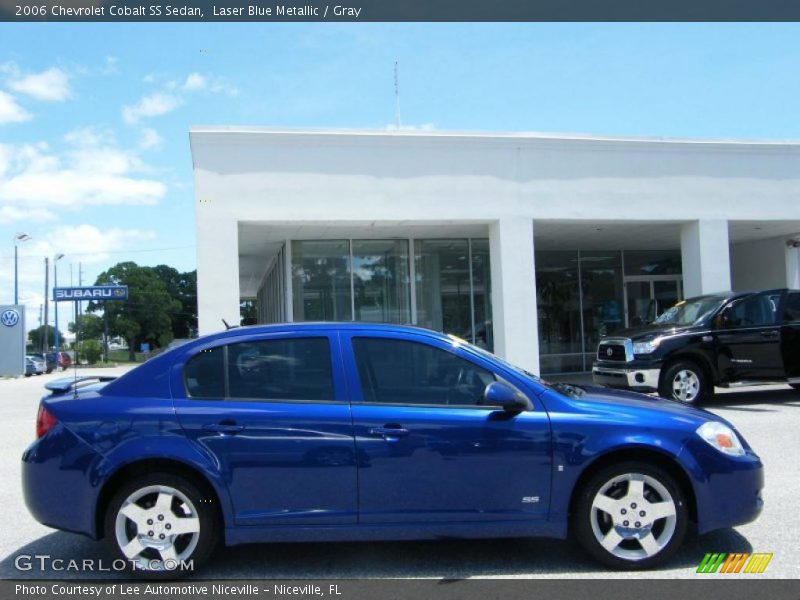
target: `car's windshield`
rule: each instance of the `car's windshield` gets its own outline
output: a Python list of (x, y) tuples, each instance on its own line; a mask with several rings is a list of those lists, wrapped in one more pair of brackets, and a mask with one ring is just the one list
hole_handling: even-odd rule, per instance
[(563, 394), (573, 397), (579, 397), (583, 396), (584, 392), (579, 386), (557, 383), (552, 383), (545, 380), (531, 372), (515, 365), (486, 350), (452, 334), (447, 336), (460, 345), (464, 346), (478, 354), (498, 363), (524, 377), (529, 378), (541, 385), (547, 388), (556, 390)]
[(654, 323), (668, 325), (685, 326), (698, 324), (704, 321), (719, 308), (726, 298), (721, 296), (705, 296), (685, 301), (681, 301), (669, 309), (656, 319)]

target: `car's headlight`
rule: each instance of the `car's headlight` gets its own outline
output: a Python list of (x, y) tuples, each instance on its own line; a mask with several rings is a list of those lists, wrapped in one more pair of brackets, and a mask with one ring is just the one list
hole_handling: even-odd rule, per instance
[(741, 456), (745, 454), (745, 450), (735, 432), (729, 427), (719, 422), (713, 421), (707, 421), (695, 431), (701, 438), (719, 451), (726, 454), (734, 456)]
[(641, 355), (650, 354), (654, 352), (660, 344), (661, 338), (659, 337), (652, 340), (645, 342), (633, 342), (633, 353), (636, 355)]

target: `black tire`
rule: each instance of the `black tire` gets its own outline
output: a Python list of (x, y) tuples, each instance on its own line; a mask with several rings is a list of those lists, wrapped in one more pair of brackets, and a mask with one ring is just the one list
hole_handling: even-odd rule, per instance
[[(661, 375), (658, 392), (660, 396), (678, 401), (685, 404), (694, 405), (702, 403), (713, 395), (713, 386), (705, 370), (693, 361), (679, 360), (666, 368)], [(676, 380), (680, 377), (684, 377), (686, 384), (685, 392), (682, 394), (676, 387), (680, 388), (680, 383)]]
[[(681, 545), (686, 535), (689, 516), (684, 493), (671, 475), (663, 469), (643, 462), (627, 461), (601, 469), (590, 477), (578, 492), (574, 513), (571, 518), (571, 530), (576, 539), (591, 556), (603, 564), (616, 569), (633, 570), (650, 568), (668, 559)], [(674, 508), (674, 516), (660, 517), (646, 524), (647, 514), (648, 502), (664, 502), (671, 501)], [(609, 483), (629, 476), (634, 478), (643, 477), (644, 500), (628, 503), (630, 487), (623, 480), (608, 488)], [(595, 499), (605, 487), (603, 496), (620, 506), (624, 503), (625, 514), (613, 516), (593, 506)], [(602, 546), (598, 536), (608, 536), (614, 530), (621, 539), (611, 552)], [(633, 532), (645, 538), (651, 537), (659, 549), (649, 554), (643, 542), (639, 542), (635, 537), (626, 537)], [(662, 489), (653, 487), (654, 480)], [(626, 519), (642, 519), (632, 523)], [(636, 529), (636, 523), (641, 523), (643, 527)], [(671, 498), (662, 498), (666, 492)], [(620, 499), (611, 498), (615, 493)], [(630, 527), (622, 525), (628, 522)]]
[[(105, 537), (117, 558), (124, 561), (128, 571), (137, 577), (151, 579), (177, 579), (198, 570), (209, 558), (219, 543), (221, 529), (214, 495), (202, 489), (188, 479), (174, 474), (157, 472), (139, 476), (125, 482), (113, 495), (107, 507), (104, 520)], [(132, 497), (154, 487), (161, 487), (162, 491), (173, 490), (190, 502), (186, 504), (180, 496), (173, 496), (170, 507), (162, 513), (155, 505), (159, 491), (152, 491), (133, 502), (141, 509), (153, 512), (144, 527), (151, 531), (139, 531), (140, 527), (129, 518), (121, 517), (120, 535), (132, 542), (134, 537), (155, 544), (161, 543), (173, 547), (178, 560), (166, 558), (156, 548), (146, 547), (131, 559), (124, 553), (118, 537), (117, 516)], [(198, 533), (188, 533), (171, 536), (168, 532), (170, 523), (176, 524), (183, 517), (194, 518), (190, 509), (194, 509), (199, 527)], [(191, 569), (181, 568), (181, 562), (193, 564)], [(157, 539), (162, 535), (167, 538), (163, 543)], [(157, 568), (158, 561), (167, 567)], [(166, 517), (159, 521), (160, 517), (155, 512)], [(186, 556), (181, 555), (188, 550)]]

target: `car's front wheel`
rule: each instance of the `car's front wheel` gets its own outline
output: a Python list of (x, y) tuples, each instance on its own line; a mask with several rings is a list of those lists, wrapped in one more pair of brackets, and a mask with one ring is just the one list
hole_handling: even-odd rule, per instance
[(591, 555), (604, 564), (617, 568), (637, 569), (650, 567), (668, 558), (681, 545), (687, 529), (688, 513), (683, 492), (672, 477), (663, 469), (640, 462), (626, 462), (603, 469), (590, 478), (581, 489), (572, 519), (573, 530), (579, 542)]
[(182, 477), (168, 473), (153, 473), (135, 478), (121, 486), (109, 503), (105, 518), (105, 535), (117, 554), (137, 576), (156, 578), (175, 578), (187, 575), (206, 561), (213, 551), (219, 538), (219, 526), (216, 518), (215, 503), (193, 483)]

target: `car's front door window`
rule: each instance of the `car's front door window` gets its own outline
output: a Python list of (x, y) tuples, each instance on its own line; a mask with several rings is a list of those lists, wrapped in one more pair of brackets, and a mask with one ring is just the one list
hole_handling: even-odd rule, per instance
[(353, 338), (353, 348), (365, 402), (382, 404), (411, 405), (421, 404), (443, 406), (477, 406), (482, 404), (484, 391), (487, 385), (496, 379), (493, 373), (448, 351), (425, 344), (411, 341), (385, 338)]

